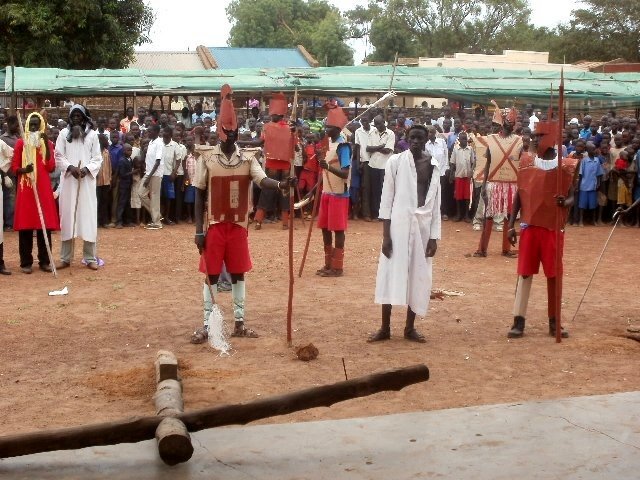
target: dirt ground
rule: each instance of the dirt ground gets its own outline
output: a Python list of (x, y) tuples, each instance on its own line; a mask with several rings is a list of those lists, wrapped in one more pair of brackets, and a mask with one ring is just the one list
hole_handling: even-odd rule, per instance
[[(304, 276), (295, 283), (294, 345), (313, 342), (321, 352), (317, 360), (306, 363), (298, 361), (286, 343), (286, 309), (288, 285), (287, 234), (277, 225), (266, 225), (261, 232), (249, 231), (254, 268), (247, 276), (247, 323), (262, 335), (259, 339), (233, 339), (234, 355), (220, 358), (208, 345), (190, 345), (189, 336), (201, 322), (201, 276), (197, 271), (198, 253), (192, 242), (193, 227), (187, 224), (152, 232), (141, 229), (99, 230), (99, 255), (107, 265), (95, 273), (76, 263), (57, 278), (36, 270), (31, 276), (18, 272), (17, 233), (5, 233), (5, 258), (14, 275), (0, 278), (2, 296), (0, 370), (1, 435), (153, 414), (153, 362), (158, 349), (170, 349), (181, 360), (186, 410), (242, 402), (344, 379), (342, 357), (350, 378), (396, 367), (425, 363), (431, 371), (430, 381), (404, 389), (266, 420), (273, 423), (349, 417), (638, 390), (640, 343), (623, 338), (627, 325), (639, 322), (640, 297), (632, 294), (639, 281), (640, 250), (636, 247), (640, 229), (617, 227), (575, 322), (571, 320), (611, 227), (569, 227), (566, 243), (564, 319), (572, 337), (558, 345), (546, 332), (546, 289), (543, 277), (535, 277), (524, 339), (510, 341), (505, 337), (511, 321), (516, 261), (499, 256), (500, 233), (492, 236), (488, 259), (464, 257), (477, 246), (479, 232), (473, 232), (469, 224), (445, 222), (434, 266), (434, 288), (463, 291), (465, 296), (432, 301), (428, 317), (417, 321), (418, 328), (429, 337), (425, 345), (402, 340), (404, 309), (394, 309), (391, 341), (374, 345), (365, 343), (366, 335), (378, 327), (380, 308), (372, 302), (382, 224), (352, 221), (346, 240), (345, 276), (335, 279), (315, 277), (314, 272), (322, 262), (321, 235), (315, 230)], [(295, 266), (299, 265), (307, 230), (296, 219)], [(228, 323), (232, 316), (230, 292), (218, 295)], [(49, 297), (47, 292), (67, 286), (69, 296)], [(59, 235), (54, 235), (54, 252), (59, 252)]]

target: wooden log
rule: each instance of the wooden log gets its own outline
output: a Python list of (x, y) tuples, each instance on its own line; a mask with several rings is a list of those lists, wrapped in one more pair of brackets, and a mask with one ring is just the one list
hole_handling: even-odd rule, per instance
[(176, 416), (184, 412), (184, 406), (182, 396), (182, 392), (181, 383), (176, 380), (169, 379), (163, 381), (158, 384), (156, 392), (154, 396), (154, 401), (156, 409), (156, 414), (163, 417), (172, 416)]
[(169, 351), (161, 350), (157, 352), (157, 357), (155, 362), (156, 378), (156, 384), (168, 379), (178, 380), (178, 364), (177, 359), (173, 353)]
[(171, 466), (188, 461), (191, 457), (194, 451), (188, 431), (183, 422), (175, 417), (184, 412), (184, 405), (182, 395), (182, 384), (178, 380), (177, 359), (170, 351), (159, 351), (155, 362), (156, 370), (157, 389), (154, 399), (157, 417), (165, 417), (158, 426), (155, 432), (155, 437), (157, 441), (159, 456), (165, 463)]
[(155, 436), (157, 440), (159, 454), (164, 463), (171, 466), (188, 461), (191, 457), (194, 451), (189, 434), (186, 427), (182, 421), (176, 418), (166, 417), (161, 422), (156, 429)]
[[(181, 414), (177, 418), (183, 421), (190, 432), (227, 425), (241, 425), (264, 418), (288, 414), (297, 411), (318, 407), (327, 407), (341, 401), (362, 397), (389, 390), (397, 391), (412, 384), (427, 381), (429, 377), (429, 369), (424, 365), (416, 365), (410, 367), (395, 369), (328, 385), (314, 387), (291, 393), (266, 398), (243, 404), (219, 406)], [(158, 416), (134, 418), (90, 425), (20, 434), (0, 437), (0, 458), (5, 458), (51, 451), (78, 449), (86, 447), (138, 442), (154, 438), (156, 429), (163, 419)]]

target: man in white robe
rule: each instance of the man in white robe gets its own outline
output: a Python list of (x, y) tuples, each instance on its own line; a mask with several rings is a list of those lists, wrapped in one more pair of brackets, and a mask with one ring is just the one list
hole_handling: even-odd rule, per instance
[[(9, 275), (12, 273), (5, 267), (4, 256), (4, 248), (3, 237), (4, 227), (3, 204), (3, 188), (10, 188), (10, 184), (11, 180), (10, 177), (4, 175), (9, 171), (11, 165), (13, 154), (13, 148), (6, 143), (0, 140), (0, 170), (4, 174), (0, 176), (0, 275)], [(6, 181), (8, 185), (3, 185)]]
[(425, 316), (428, 308), (432, 282), (432, 258), (436, 252), (441, 233), (440, 194), (440, 172), (437, 159), (424, 152), (428, 129), (421, 125), (415, 125), (408, 131), (409, 150), (390, 157), (386, 166), (380, 213), (384, 228), (382, 250), (380, 255), (376, 281), (375, 302), (382, 305), (382, 324), (380, 330), (369, 337), (369, 342), (388, 340), (390, 336), (390, 322), (392, 305), (408, 306), (404, 334), (405, 339), (422, 343), (426, 340), (414, 327), (415, 315)]
[(70, 266), (73, 255), (73, 238), (83, 238), (83, 257), (87, 267), (93, 270), (98, 270), (96, 254), (97, 226), (97, 211), (96, 178), (102, 163), (102, 157), (97, 133), (93, 129), (85, 107), (75, 103), (70, 110), (68, 126), (60, 132), (56, 143), (55, 152), (56, 166), (62, 172), (59, 190), (59, 201), (61, 232), (61, 261), (56, 267), (62, 269)]

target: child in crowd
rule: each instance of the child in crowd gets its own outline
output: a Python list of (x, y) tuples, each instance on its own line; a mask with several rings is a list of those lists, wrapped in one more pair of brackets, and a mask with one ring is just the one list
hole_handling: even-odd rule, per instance
[(131, 220), (131, 193), (132, 189), (133, 161), (132, 156), (133, 150), (131, 144), (125, 143), (123, 147), (123, 154), (118, 166), (118, 179), (119, 183), (118, 200), (116, 215), (116, 228), (123, 228), (123, 226), (130, 226)]
[(194, 219), (194, 207), (196, 191), (196, 187), (192, 184), (195, 177), (197, 160), (194, 155), (195, 143), (195, 138), (189, 134), (185, 139), (185, 144), (187, 151), (185, 162), (184, 200), (186, 206), (188, 223), (193, 223)]
[(603, 139), (600, 144), (599, 152), (600, 150), (599, 159), (604, 170), (604, 174), (598, 190), (598, 205), (596, 225), (600, 226), (603, 222), (602, 218), (603, 212), (608, 203), (608, 195), (610, 173), (613, 166), (613, 160), (610, 151), (611, 146), (608, 140)]
[(584, 226), (584, 216), (585, 210), (591, 211), (594, 215), (597, 207), (597, 194), (604, 171), (599, 158), (595, 155), (596, 147), (593, 142), (586, 142), (586, 153), (579, 166), (579, 226)]
[(616, 159), (612, 173), (612, 179), (617, 182), (617, 207), (625, 209), (632, 204), (631, 185), (633, 174), (629, 175), (630, 161), (629, 162), (630, 152), (628, 149), (620, 151), (618, 159)]
[[(580, 160), (585, 156), (585, 141), (579, 137), (573, 144), (574, 149), (568, 156), (570, 158), (574, 158)], [(579, 222), (580, 215), (579, 214), (578, 202), (576, 202), (571, 208), (569, 213), (568, 222), (571, 226)], [(579, 185), (574, 192), (575, 199), (579, 199)]]
[[(300, 175), (298, 187), (301, 195), (305, 195), (310, 192), (317, 182), (318, 178), (319, 164), (317, 156), (318, 140), (318, 135), (311, 132), (306, 136), (306, 144), (303, 151), (303, 169)], [(311, 218), (311, 208), (307, 207), (305, 218)]]
[(109, 141), (106, 135), (98, 135), (102, 158), (102, 163), (96, 179), (97, 206), (98, 226), (103, 228), (110, 223), (109, 212), (109, 207), (111, 203), (111, 193), (112, 171), (109, 150)]
[(475, 167), (476, 162), (474, 150), (468, 144), (468, 137), (466, 132), (462, 131), (458, 135), (457, 143), (453, 147), (450, 160), (451, 167), (449, 171), (450, 173), (450, 182), (455, 182), (454, 191), (454, 197), (457, 207), (457, 213), (454, 221), (458, 222), (464, 219), (465, 222), (470, 222), (469, 209), (471, 194), (471, 181)]

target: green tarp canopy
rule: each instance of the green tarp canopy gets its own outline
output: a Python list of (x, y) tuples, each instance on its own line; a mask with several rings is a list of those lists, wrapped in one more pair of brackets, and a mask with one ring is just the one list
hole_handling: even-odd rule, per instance
[[(11, 84), (11, 66), (0, 72), (0, 79), (4, 78), (4, 93), (8, 96), (13, 90), (22, 95), (106, 96), (131, 95), (168, 95), (205, 94), (218, 91), (223, 84), (229, 83), (236, 93), (268, 93), (276, 91), (292, 91), (297, 87), (301, 94), (335, 95), (348, 96), (383, 93), (389, 90), (393, 68), (389, 66), (353, 66), (341, 67), (274, 69), (243, 69), (188, 71), (169, 71), (129, 69), (67, 70), (51, 68), (15, 68), (15, 88)], [(422, 97), (440, 97), (486, 103), (492, 98), (518, 102), (533, 101), (540, 103), (549, 99), (551, 84), (557, 92), (561, 72), (483, 69), (448, 68), (442, 67), (424, 68), (397, 66), (391, 86), (396, 93)], [(611, 74), (572, 71), (564, 74), (567, 100), (588, 103), (594, 102), (616, 106), (640, 104), (640, 74), (627, 73)]]

